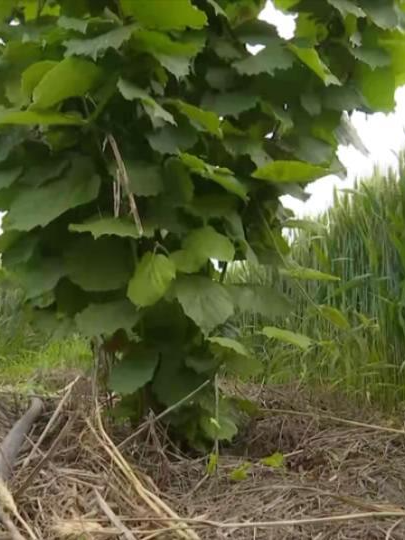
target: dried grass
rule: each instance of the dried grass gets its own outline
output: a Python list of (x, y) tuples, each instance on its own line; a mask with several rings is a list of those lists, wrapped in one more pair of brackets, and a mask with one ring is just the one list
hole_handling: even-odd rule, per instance
[[(154, 538), (249, 539), (263, 540), (330, 539), (398, 540), (405, 537), (405, 439), (400, 425), (390, 426), (372, 412), (365, 410), (354, 412), (329, 398), (312, 400), (302, 391), (271, 388), (261, 395), (261, 412), (230, 447), (222, 448), (218, 474), (206, 476), (206, 459), (183, 454), (172, 442), (163, 426), (149, 419), (149, 425), (135, 441), (121, 447), (121, 454), (117, 447), (129, 434), (129, 429), (106, 425), (106, 432), (91, 402), (74, 391), (49, 428), (49, 421), (60, 400), (49, 401), (47, 415), (35, 429), (17, 467), (15, 476), (10, 486), (20, 513), (39, 540), (59, 540), (63, 538), (145, 540)], [(0, 438), (24, 407), (24, 403), (11, 396), (2, 398), (0, 409)], [(260, 459), (280, 450), (285, 456), (285, 468), (272, 469), (261, 464)], [(230, 477), (232, 471), (247, 460), (252, 463), (247, 479), (234, 483)], [(340, 416), (366, 425), (347, 425)], [(247, 394), (257, 393), (256, 386), (242, 389)], [(41, 443), (29, 459), (25, 459), (41, 438)], [(398, 429), (398, 434), (384, 430), (388, 427)]]

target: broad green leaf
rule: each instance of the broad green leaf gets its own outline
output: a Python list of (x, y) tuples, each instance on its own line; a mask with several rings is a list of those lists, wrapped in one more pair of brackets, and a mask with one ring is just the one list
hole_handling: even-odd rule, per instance
[(273, 43), (269, 44), (262, 50), (258, 54), (249, 56), (248, 58), (234, 62), (233, 67), (242, 75), (249, 75), (247, 76), (257, 75), (261, 73), (266, 73), (273, 75), (277, 69), (283, 70), (288, 69), (293, 65), (294, 57), (287, 49), (283, 47), (283, 42), (279, 39), (274, 39)]
[(210, 347), (215, 355), (221, 362), (224, 366), (227, 373), (232, 374), (245, 379), (257, 376), (263, 371), (263, 364), (259, 357), (251, 355), (247, 349), (238, 341), (224, 337), (213, 337), (207, 339), (211, 343)]
[(121, 0), (121, 4), (125, 14), (134, 17), (135, 21), (148, 28), (162, 30), (182, 30), (188, 27), (191, 28), (199, 29), (207, 24), (207, 18), (204, 12), (199, 10), (193, 6), (190, 0), (176, 0), (176, 5), (169, 7), (166, 0)]
[(193, 147), (198, 140), (197, 132), (192, 126), (181, 124), (182, 125), (174, 126), (168, 125), (157, 131), (155, 131), (146, 136), (149, 143), (154, 150), (162, 154), (177, 154), (181, 151), (187, 150)]
[(235, 305), (239, 311), (249, 313), (255, 313), (260, 314), (270, 320), (274, 319), (281, 316), (285, 316), (291, 312), (292, 307), (287, 297), (280, 293), (270, 286), (264, 285), (252, 285), (237, 285), (227, 286), (234, 300)]
[(10, 186), (21, 176), (23, 171), (23, 167), (12, 167), (14, 168), (0, 170), (0, 189), (2, 189), (6, 188)]
[(24, 290), (27, 299), (33, 299), (53, 290), (59, 281), (66, 273), (63, 263), (60, 259), (52, 258), (44, 258), (37, 262), (29, 262), (22, 266), (18, 267), (15, 273), (17, 280)]
[(361, 5), (362, 8), (369, 18), (378, 26), (383, 29), (396, 29), (400, 22), (399, 14), (396, 3), (390, 0), (380, 0), (378, 3), (374, 0), (362, 0)]
[(23, 94), (29, 99), (30, 99), (32, 95), (35, 88), (45, 75), (59, 63), (55, 61), (45, 60), (33, 64), (24, 71), (21, 78), (21, 86)]
[(23, 125), (64, 126), (78, 126), (86, 124), (85, 120), (76, 114), (65, 114), (54, 112), (29, 110), (21, 111), (0, 111), (0, 124), (8, 125)]
[(205, 130), (214, 135), (219, 137), (222, 135), (220, 127), (220, 120), (217, 115), (213, 112), (201, 109), (193, 105), (187, 103), (181, 100), (169, 100), (169, 103), (177, 107), (181, 113), (188, 117), (191, 122), (199, 129)]
[(136, 266), (135, 273), (130, 282), (129, 282), (127, 294), (129, 298), (135, 305), (142, 306), (148, 306), (156, 303), (167, 291), (172, 281), (175, 277), (176, 270), (173, 262), (165, 255), (147, 252)]
[(39, 83), (35, 88), (33, 94), (33, 106), (36, 109), (46, 109), (52, 107), (70, 97), (82, 97), (92, 90), (99, 81), (101, 74), (101, 70), (92, 62), (79, 58), (66, 58), (60, 62), (53, 68), (44, 75)]
[(139, 238), (140, 235), (137, 227), (132, 220), (122, 218), (107, 217), (103, 218), (93, 218), (92, 220), (79, 224), (69, 224), (69, 231), (80, 233), (91, 233), (95, 239), (97, 239), (103, 236), (115, 236), (122, 237)]
[(149, 350), (140, 344), (133, 349), (122, 361), (114, 366), (112, 370), (109, 382), (109, 387), (114, 391), (124, 395), (133, 394), (143, 387), (152, 380), (157, 367), (159, 358), (157, 352), (153, 350)]
[(156, 102), (149, 93), (128, 81), (121, 79), (118, 82), (118, 88), (124, 98), (129, 101), (140, 100), (144, 104), (154, 117), (159, 118), (176, 126), (176, 123), (172, 115)]
[(105, 303), (90, 304), (82, 311), (76, 315), (75, 320), (78, 329), (80, 333), (88, 337), (113, 335), (118, 330), (122, 329), (126, 331), (130, 332), (140, 318), (140, 313), (129, 300), (124, 299)]
[(313, 341), (308, 337), (302, 334), (293, 332), (275, 327), (264, 327), (261, 333), (270, 339), (275, 339), (283, 342), (289, 344), (296, 346), (303, 350), (307, 350), (312, 345)]
[(227, 18), (227, 15), (223, 8), (214, 0), (207, 0), (209, 4), (213, 7), (214, 10), (216, 15), (221, 15)]
[(357, 59), (365, 63), (372, 69), (379, 67), (385, 67), (391, 65), (391, 60), (390, 56), (387, 51), (383, 49), (375, 47), (375, 48), (366, 47), (360, 46), (362, 47), (350, 47), (349, 50), (352, 55)]
[(250, 354), (243, 344), (233, 339), (225, 337), (209, 337), (207, 341), (217, 346), (214, 350), (218, 352), (218, 346), (220, 350), (224, 348), (227, 352), (231, 351), (236, 354), (244, 357), (249, 359)]
[(346, 15), (351, 14), (357, 17), (365, 17), (366, 15), (364, 11), (352, 0), (327, 0), (330, 5), (334, 7), (340, 12), (343, 17), (346, 17)]
[(391, 58), (392, 68), (396, 77), (397, 86), (405, 83), (405, 37), (402, 31), (398, 30), (396, 31), (386, 32), (381, 36), (379, 36), (378, 43), (386, 52), (388, 52)]
[(220, 194), (210, 194), (194, 197), (191, 204), (187, 205), (186, 209), (191, 214), (202, 219), (206, 224), (211, 218), (228, 217), (234, 214), (237, 209), (238, 203), (238, 199), (234, 196), (226, 193)]
[(222, 414), (218, 419), (218, 421), (213, 417), (206, 415), (202, 416), (200, 420), (200, 425), (205, 434), (212, 440), (225, 440), (230, 441), (234, 438), (238, 431), (238, 429), (233, 419), (225, 414)]
[(128, 171), (129, 185), (130, 189), (135, 195), (147, 197), (152, 196), (156, 196), (164, 190), (164, 181), (161, 167), (154, 165), (149, 162), (135, 161), (128, 160), (126, 163), (127, 173)]
[(137, 27), (134, 25), (130, 25), (117, 28), (93, 38), (81, 39), (71, 39), (64, 42), (64, 46), (66, 47), (66, 57), (79, 56), (89, 56), (95, 61), (106, 53), (107, 50), (111, 48), (117, 50), (121, 48), (123, 44), (129, 40)]
[(319, 56), (318, 52), (313, 48), (307, 48), (297, 47), (296, 45), (290, 44), (288, 49), (293, 52), (296, 56), (322, 80), (326, 86), (333, 85), (341, 85), (340, 81), (332, 74), (328, 67), (324, 63)]
[(259, 101), (259, 97), (251, 94), (235, 91), (236, 92), (231, 92), (216, 94), (204, 94), (202, 102), (202, 106), (216, 113), (221, 116), (229, 116), (238, 117), (243, 112), (255, 108)]
[(153, 381), (152, 386), (154, 394), (158, 397), (159, 401), (168, 407), (175, 405), (188, 396), (204, 383), (207, 378), (187, 368), (183, 364), (183, 356), (174, 350), (168, 357), (163, 357)]
[(344, 330), (350, 330), (350, 324), (345, 315), (338, 309), (331, 306), (323, 305), (317, 307), (323, 317), (337, 327)]
[(67, 274), (71, 281), (84, 290), (89, 291), (108, 291), (121, 289), (127, 285), (131, 275), (131, 255), (128, 247), (124, 240), (113, 238), (101, 238), (97, 240), (93, 240), (90, 235), (75, 240), (65, 253), (65, 262), (67, 270)]
[(87, 203), (96, 198), (100, 187), (100, 178), (94, 174), (92, 164), (87, 158), (77, 157), (71, 167), (61, 179), (37, 188), (22, 190), (12, 204), (6, 219), (7, 227), (14, 230), (28, 231), (38, 226), (43, 227), (68, 210)]
[(235, 253), (234, 247), (231, 241), (225, 236), (219, 233), (212, 226), (207, 226), (202, 228), (193, 230), (183, 242), (183, 248), (188, 252), (193, 253), (197, 260), (204, 262), (210, 259), (215, 259), (221, 261), (226, 261), (230, 262), (233, 260)]
[(284, 463), (284, 458), (283, 454), (279, 452), (276, 452), (270, 456), (260, 459), (260, 463), (268, 467), (276, 468), (280, 468), (283, 467)]
[(85, 34), (87, 30), (89, 22), (88, 20), (62, 15), (58, 19), (58, 26), (67, 30), (73, 30), (80, 33)]
[(194, 185), (188, 170), (178, 158), (170, 158), (165, 161), (164, 168), (164, 179), (165, 197), (175, 206), (182, 206), (188, 204), (193, 200), (194, 192)]
[(320, 178), (329, 174), (328, 170), (322, 167), (299, 161), (284, 161), (280, 160), (271, 162), (255, 170), (251, 175), (255, 178), (280, 183), (291, 183), (308, 182)]
[(368, 106), (377, 111), (389, 112), (395, 109), (395, 92), (396, 86), (395, 79), (395, 75), (391, 67), (380, 68), (372, 69), (368, 66), (364, 64), (358, 64), (355, 77), (360, 90), (365, 99)]
[(283, 222), (282, 226), (286, 228), (296, 229), (300, 229), (309, 232), (313, 232), (318, 233), (323, 230), (325, 230), (325, 226), (318, 221), (306, 219), (288, 219), (287, 221)]
[(247, 189), (245, 185), (237, 179), (229, 169), (214, 166), (207, 163), (195, 156), (187, 153), (182, 153), (180, 157), (184, 164), (188, 167), (190, 171), (202, 177), (213, 181), (219, 184), (228, 191), (237, 195), (245, 201), (247, 198)]
[(199, 271), (206, 260), (206, 259), (203, 260), (195, 254), (193, 252), (182, 249), (171, 253), (170, 258), (173, 262), (175, 266), (177, 271), (185, 273), (195, 273)]
[(198, 276), (181, 276), (176, 280), (174, 292), (184, 311), (187, 316), (194, 321), (196, 325), (200, 327), (203, 333), (207, 335), (218, 326), (226, 321), (233, 313), (234, 309), (232, 299), (230, 295), (222, 285), (204, 277)]
[(340, 277), (325, 273), (315, 269), (302, 267), (297, 265), (293, 267), (284, 269), (280, 269), (280, 274), (287, 276), (294, 279), (308, 280), (325, 281), (340, 281)]

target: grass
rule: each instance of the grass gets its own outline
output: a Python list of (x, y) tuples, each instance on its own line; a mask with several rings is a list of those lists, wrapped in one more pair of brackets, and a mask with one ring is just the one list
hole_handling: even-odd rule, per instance
[(0, 288), (0, 381), (2, 386), (10, 386), (24, 392), (52, 391), (54, 384), (58, 384), (54, 376), (58, 371), (60, 375), (77, 371), (85, 371), (90, 368), (92, 357), (89, 345), (85, 340), (76, 335), (62, 339), (53, 338), (32, 326), (30, 314), (24, 305), (22, 292), (6, 281), (2, 281)]
[[(255, 343), (268, 369), (267, 376), (270, 383), (283, 383), (298, 379), (307, 384), (337, 389), (361, 400), (365, 399), (391, 409), (405, 401), (405, 162), (402, 158), (399, 177), (391, 173), (383, 177), (377, 170), (372, 177), (356, 185), (354, 190), (335, 196), (334, 206), (320, 217), (316, 227), (307, 227), (301, 223), (302, 230), (296, 230), (292, 240), (291, 258), (301, 266), (337, 276), (339, 281), (282, 278), (277, 280), (271, 272), (250, 265), (242, 265), (232, 271), (231, 279), (245, 282), (268, 283), (283, 289), (292, 300), (294, 310), (289, 319), (275, 322), (280, 326), (313, 338), (313, 344), (306, 352), (275, 340)], [(237, 322), (242, 335), (252, 335), (256, 327), (270, 322), (258, 317), (243, 316)]]

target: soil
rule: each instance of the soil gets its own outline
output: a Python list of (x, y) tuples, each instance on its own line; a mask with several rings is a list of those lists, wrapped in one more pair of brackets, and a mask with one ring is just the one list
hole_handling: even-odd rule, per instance
[[(207, 475), (207, 457), (190, 458), (173, 445), (163, 426), (150, 420), (136, 440), (123, 444), (130, 433), (125, 426), (103, 429), (101, 410), (85, 397), (86, 385), (79, 382), (47, 401), (47, 411), (31, 435), (9, 487), (15, 499), (18, 510), (29, 531), (15, 520), (25, 538), (50, 539), (117, 539), (134, 540), (182, 538), (186, 540), (239, 539), (273, 540), (320, 539), (398, 540), (405, 538), (405, 433), (398, 419), (393, 421), (369, 408), (354, 406), (341, 397), (317, 392), (315, 397), (296, 387), (261, 388), (251, 385), (233, 390), (258, 400), (260, 411), (232, 445), (222, 448), (217, 473)], [(0, 439), (26, 406), (26, 401), (8, 393), (0, 401)], [(262, 461), (276, 452), (283, 454), (284, 464), (278, 467), (266, 466)], [(245, 478), (235, 481), (235, 470), (246, 470)], [(38, 448), (33, 446), (46, 428), (47, 432)], [(0, 538), (11, 538), (5, 531)], [(57, 409), (64, 395), (64, 404)]]

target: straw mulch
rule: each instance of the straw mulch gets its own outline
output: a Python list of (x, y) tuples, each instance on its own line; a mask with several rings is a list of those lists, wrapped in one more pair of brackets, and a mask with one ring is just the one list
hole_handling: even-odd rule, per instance
[[(149, 418), (136, 437), (126, 440), (131, 433), (127, 427), (111, 426), (104, 416), (86, 396), (78, 381), (66, 388), (59, 398), (48, 400), (46, 412), (31, 434), (9, 486), (17, 506), (19, 517), (11, 516), (24, 539), (53, 540), (66, 538), (144, 540), (182, 538), (188, 540), (222, 539), (291, 540), (300, 539), (397, 540), (405, 538), (405, 432), (400, 425), (392, 426), (368, 411), (351, 411), (328, 398), (323, 401), (318, 396), (315, 401), (296, 389), (268, 389), (260, 397), (261, 412), (248, 424), (232, 446), (222, 448), (217, 474), (207, 475), (207, 458), (183, 454), (170, 439), (165, 427)], [(26, 402), (4, 393), (0, 398), (0, 438), (26, 406)], [(285, 462), (281, 469), (262, 465), (261, 459), (277, 451), (283, 453)], [(234, 482), (230, 476), (234, 470), (247, 462), (251, 465), (244, 480)], [(244, 388), (244, 392), (255, 393), (257, 388)], [(8, 532), (0, 533), (0, 538), (11, 538)]]

